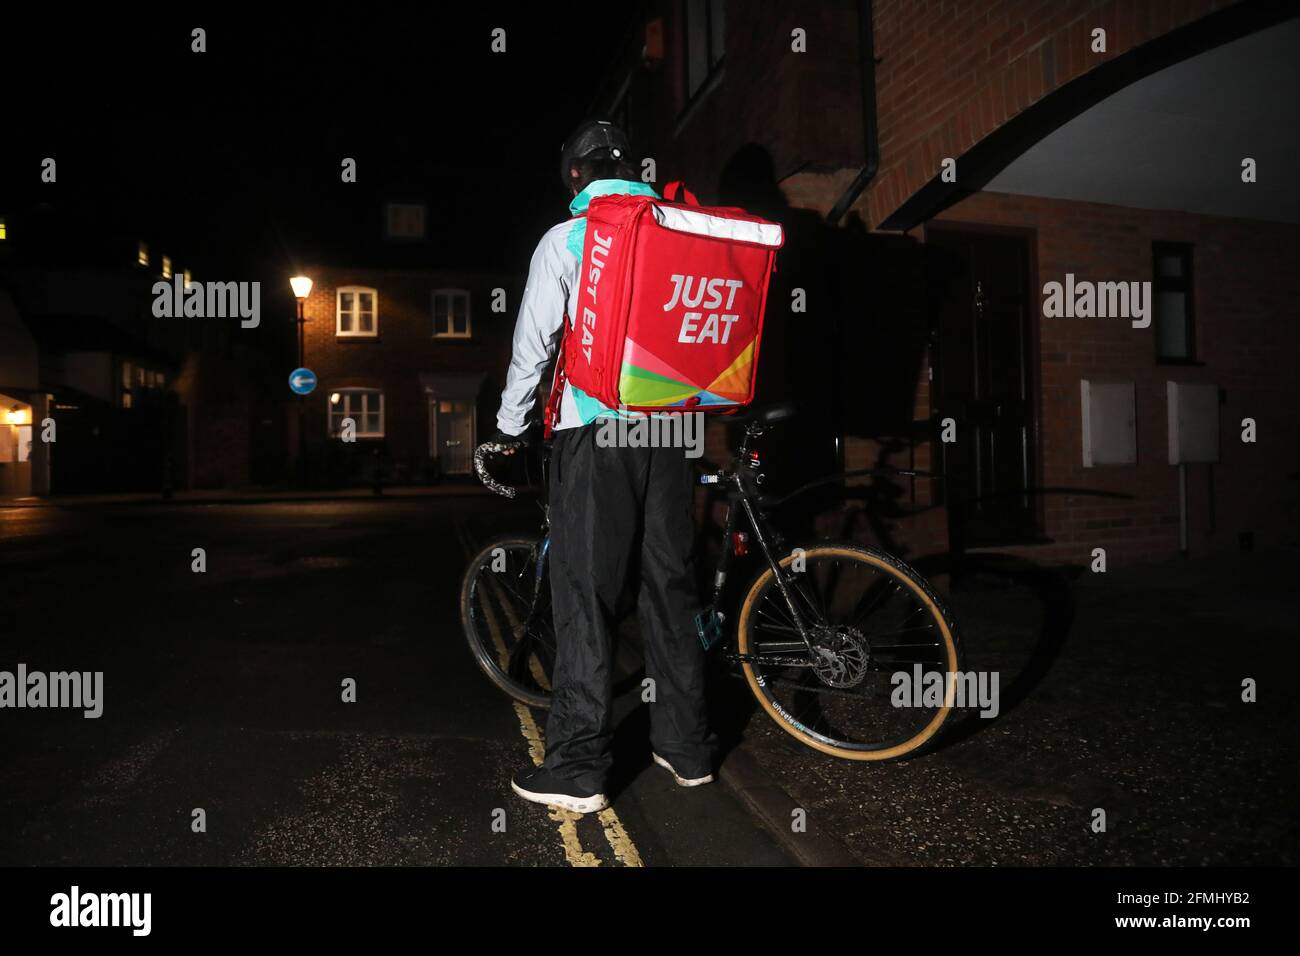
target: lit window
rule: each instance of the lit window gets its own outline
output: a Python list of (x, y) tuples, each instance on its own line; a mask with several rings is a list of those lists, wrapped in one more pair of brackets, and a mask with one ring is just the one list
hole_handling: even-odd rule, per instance
[(139, 265), (148, 267), (149, 263), (149, 256), (148, 247), (146, 243), (142, 241), (138, 245), (138, 251), (137, 260)]
[(363, 287), (342, 287), (337, 290), (337, 324), (336, 335), (341, 336), (377, 336), (378, 316), (377, 301), (378, 297), (376, 289)]
[(382, 391), (375, 389), (354, 388), (338, 390), (330, 395), (328, 403), (329, 423), (329, 435), (336, 437), (340, 434), (344, 419), (352, 419), (355, 424), (355, 436), (366, 438), (379, 438), (384, 436), (384, 401)]
[(162, 278), (167, 279), (172, 278), (172, 263), (169, 256), (163, 255), (161, 260)]
[(0, 241), (3, 241), (7, 239), (7, 229), (5, 221), (3, 218), (0, 218)]
[(132, 384), (132, 364), (129, 362), (122, 362), (122, 388), (129, 389)]
[(433, 336), (438, 337), (450, 337), (467, 338), (471, 336), (470, 306), (470, 295), (468, 291), (459, 289), (440, 289), (433, 292)]

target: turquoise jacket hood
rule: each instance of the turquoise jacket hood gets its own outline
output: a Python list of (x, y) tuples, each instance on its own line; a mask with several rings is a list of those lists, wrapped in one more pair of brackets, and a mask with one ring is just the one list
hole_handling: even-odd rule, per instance
[(579, 215), (586, 211), (592, 198), (607, 195), (647, 195), (660, 198), (652, 187), (642, 182), (614, 179), (593, 180), (587, 187), (575, 196), (568, 206), (572, 215)]

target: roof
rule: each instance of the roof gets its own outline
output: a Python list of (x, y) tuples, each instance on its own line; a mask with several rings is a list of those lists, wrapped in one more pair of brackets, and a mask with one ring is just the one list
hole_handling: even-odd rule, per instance
[(25, 317), (25, 322), (41, 350), (51, 352), (104, 351), (150, 359), (169, 366), (174, 364), (170, 356), (126, 330), (101, 317), (84, 315), (44, 315)]

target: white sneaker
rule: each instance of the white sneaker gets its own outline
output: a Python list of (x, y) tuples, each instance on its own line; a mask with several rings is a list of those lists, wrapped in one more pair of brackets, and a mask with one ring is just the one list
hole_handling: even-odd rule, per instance
[(673, 775), (675, 782), (681, 787), (694, 787), (714, 782), (714, 775), (710, 772), (703, 776), (694, 778), (685, 778), (679, 775), (667, 760), (652, 752), (652, 757), (655, 764), (670, 771)]

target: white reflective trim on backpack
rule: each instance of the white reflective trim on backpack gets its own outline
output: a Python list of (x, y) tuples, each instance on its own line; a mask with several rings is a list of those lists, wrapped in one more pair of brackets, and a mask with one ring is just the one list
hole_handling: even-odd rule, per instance
[(771, 247), (779, 248), (783, 243), (782, 227), (778, 224), (720, 217), (695, 210), (676, 207), (665, 207), (652, 203), (653, 213), (658, 224), (675, 231)]

